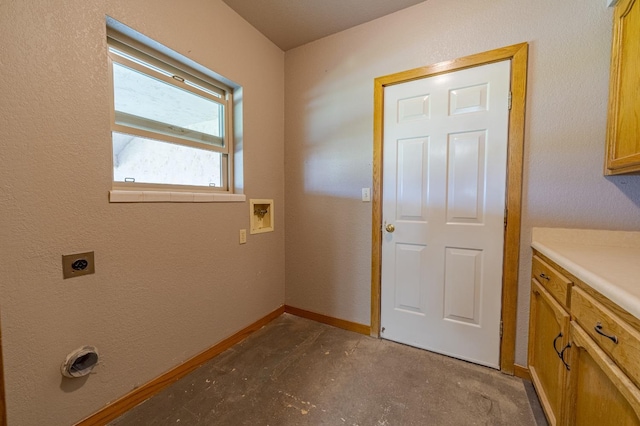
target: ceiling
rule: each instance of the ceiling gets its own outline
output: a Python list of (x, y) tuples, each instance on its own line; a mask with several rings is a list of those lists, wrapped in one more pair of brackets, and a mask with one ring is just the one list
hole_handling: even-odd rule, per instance
[(381, 17), (416, 4), (421, 3), (426, 0), (222, 0), (229, 6), (284, 51), (294, 48), (307, 43)]

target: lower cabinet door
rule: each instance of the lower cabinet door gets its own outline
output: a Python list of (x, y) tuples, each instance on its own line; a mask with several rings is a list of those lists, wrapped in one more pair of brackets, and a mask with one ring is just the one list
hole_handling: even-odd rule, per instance
[(548, 421), (550, 425), (560, 424), (562, 403), (566, 380), (566, 367), (559, 355), (568, 342), (568, 331), (570, 316), (563, 308), (534, 278), (531, 287), (530, 324), (529, 336), (528, 365), (533, 383)]
[(570, 323), (570, 342), (571, 346), (568, 352), (568, 362), (570, 369), (568, 375), (568, 388), (566, 393), (564, 423), (568, 425), (587, 426), (617, 426), (640, 425), (640, 391), (631, 381), (597, 345), (589, 335), (575, 322)]

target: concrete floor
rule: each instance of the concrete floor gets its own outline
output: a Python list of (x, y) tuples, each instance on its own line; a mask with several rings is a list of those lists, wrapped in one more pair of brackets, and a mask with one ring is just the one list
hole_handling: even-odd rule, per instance
[(284, 314), (239, 344), (221, 354), (192, 373), (112, 422), (111, 426), (142, 425), (363, 425), (389, 426), (394, 425), (492, 425), (522, 426), (546, 424), (530, 384), (487, 368), (384, 340), (379, 340), (290, 315)]

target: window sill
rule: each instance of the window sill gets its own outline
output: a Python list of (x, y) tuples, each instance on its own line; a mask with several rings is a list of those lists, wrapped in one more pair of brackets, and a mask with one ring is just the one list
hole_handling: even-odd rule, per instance
[(196, 203), (246, 202), (246, 195), (242, 194), (215, 193), (197, 192), (181, 192), (159, 191), (141, 191), (119, 190), (111, 190), (109, 196), (110, 203), (138, 203), (145, 202)]

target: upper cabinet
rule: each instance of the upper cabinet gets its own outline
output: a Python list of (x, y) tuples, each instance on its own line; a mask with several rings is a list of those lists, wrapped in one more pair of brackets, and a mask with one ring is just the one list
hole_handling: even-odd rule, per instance
[(610, 84), (609, 95), (607, 140), (605, 174), (609, 175), (627, 173), (640, 173), (640, 0), (620, 0), (615, 7), (614, 15)]

